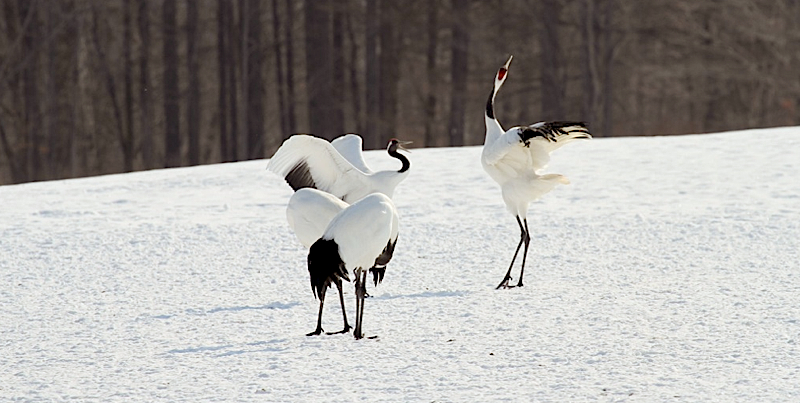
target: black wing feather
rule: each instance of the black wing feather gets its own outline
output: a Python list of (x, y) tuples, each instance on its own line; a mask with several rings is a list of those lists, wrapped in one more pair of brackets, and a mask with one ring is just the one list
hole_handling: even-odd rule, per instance
[(301, 160), (291, 169), (285, 177), (286, 182), (291, 186), (294, 191), (296, 191), (302, 188), (317, 188), (315, 181), (313, 179), (306, 160)]
[(568, 134), (563, 128), (576, 126), (579, 128), (570, 130), (571, 133), (582, 132), (588, 134), (588, 130), (584, 122), (561, 121), (554, 121), (552, 122), (546, 122), (540, 125), (534, 125), (523, 128), (520, 128), (519, 135), (521, 141), (526, 142), (536, 137), (541, 137), (551, 142), (557, 142), (559, 136)]

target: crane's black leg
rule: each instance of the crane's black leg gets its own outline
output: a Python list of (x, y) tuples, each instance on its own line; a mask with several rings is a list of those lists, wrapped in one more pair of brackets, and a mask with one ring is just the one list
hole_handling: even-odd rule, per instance
[(363, 338), (362, 326), (363, 322), (363, 316), (364, 302), (366, 291), (366, 275), (367, 271), (363, 269), (356, 273), (356, 295), (357, 299), (356, 322), (356, 326), (354, 332), (354, 337), (358, 340)]
[(356, 301), (356, 308), (355, 312), (356, 316), (356, 322), (354, 330), (354, 335), (356, 335), (360, 328), (359, 323), (359, 313), (361, 302), (359, 296), (360, 278), (360, 274), (357, 270), (355, 273), (354, 285)]
[(357, 340), (358, 339), (361, 331), (360, 315), (360, 311), (362, 303), (360, 292), (361, 288), (361, 275), (360, 271), (356, 271), (355, 276), (355, 282), (354, 284), (356, 300), (356, 322), (353, 334)]
[(524, 221), (524, 238), (523, 236), (524, 244), (524, 250), (522, 260), (522, 265), (519, 280), (516, 286), (521, 288), (523, 285), (523, 279), (524, 269), (530, 241), (530, 237), (527, 222), (527, 218)]
[(324, 302), (324, 294), (320, 296), (320, 302), (318, 318), (316, 330), (312, 332), (307, 334), (305, 335), (308, 336), (320, 335), (323, 331), (321, 324), (322, 315)]
[(336, 332), (330, 332), (326, 334), (330, 334), (328, 335), (335, 334), (347, 333), (352, 328), (348, 323), (346, 313), (343, 295), (342, 286), (342, 281), (337, 276), (335, 283), (338, 289), (340, 302), (341, 307), (344, 321), (344, 326), (343, 330)]
[(521, 247), (523, 245), (526, 234), (526, 231), (518, 215), (516, 219), (520, 228), (521, 233), (520, 240), (513, 256), (512, 261), (504, 278), (501, 282), (495, 289), (506, 288), (512, 288), (507, 284), (511, 279), (511, 271), (516, 258)]

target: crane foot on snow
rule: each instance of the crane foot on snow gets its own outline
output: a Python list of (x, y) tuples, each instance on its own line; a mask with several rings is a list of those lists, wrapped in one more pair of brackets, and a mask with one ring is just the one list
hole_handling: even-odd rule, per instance
[(348, 325), (343, 329), (339, 331), (335, 332), (326, 332), (327, 335), (331, 335), (347, 333), (352, 329), (352, 327)]
[(306, 336), (313, 336), (320, 335), (323, 331), (324, 330), (320, 327), (313, 332), (306, 334)]

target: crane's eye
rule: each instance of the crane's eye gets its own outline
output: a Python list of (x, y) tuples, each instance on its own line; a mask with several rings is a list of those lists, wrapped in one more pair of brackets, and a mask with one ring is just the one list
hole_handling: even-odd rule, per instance
[(507, 69), (503, 68), (500, 68), (497, 75), (497, 79), (499, 80), (503, 80), (507, 72)]

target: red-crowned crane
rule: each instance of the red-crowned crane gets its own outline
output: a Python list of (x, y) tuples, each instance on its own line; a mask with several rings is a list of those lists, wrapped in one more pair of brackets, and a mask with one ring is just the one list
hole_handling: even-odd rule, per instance
[[(311, 188), (303, 188), (297, 190), (291, 197), (287, 206), (286, 214), (288, 223), (300, 242), (307, 248), (311, 247), (324, 233), (332, 219), (349, 205), (340, 199), (326, 192)], [(337, 286), (344, 324), (343, 330), (328, 334), (345, 333), (352, 329), (348, 322), (345, 308), (341, 278), (335, 277), (331, 280)]]
[[(326, 192), (320, 191), (316, 187), (335, 193), (344, 200), (352, 201), (373, 191), (381, 192), (391, 196), (396, 186), (407, 176), (410, 163), (406, 157), (398, 153), (398, 148), (405, 150), (404, 145), (409, 144), (395, 139), (390, 140), (387, 149), (388, 154), (402, 161), (402, 168), (398, 171), (386, 171), (375, 173), (365, 163), (362, 152), (362, 138), (352, 133), (336, 138), (330, 143), (322, 139), (307, 135), (296, 135), (287, 140), (274, 155), (269, 164), (267, 169), (283, 176), (295, 192), (287, 205), (287, 220), (297, 237), (308, 248), (322, 236), (332, 218), (349, 204)], [(373, 275), (376, 283), (383, 278), (385, 267), (391, 259), (394, 247), (393, 242), (369, 270)], [(340, 278), (335, 276), (331, 281), (338, 287), (345, 328), (339, 333), (347, 332), (350, 328), (347, 320)], [(309, 335), (319, 334), (313, 332)]]
[(584, 122), (555, 121), (551, 122), (541, 122), (528, 126), (518, 126), (505, 131), (494, 115), (493, 105), (496, 94), (506, 79), (512, 56), (508, 60), (496, 73), (492, 90), (487, 102), (485, 114), (486, 135), (481, 158), (482, 167), (501, 187), (503, 199), (509, 212), (515, 217), (520, 229), (520, 239), (507, 272), (497, 288), (510, 288), (511, 270), (521, 247), (524, 243), (521, 269), (517, 287), (523, 286), (523, 275), (530, 239), (530, 235), (527, 222), (527, 212), (529, 204), (549, 192), (559, 184), (569, 184), (568, 179), (564, 175), (542, 173), (550, 159), (550, 153), (574, 139), (589, 139), (591, 136)]
[(397, 151), (408, 143), (392, 138), (387, 147), (388, 154), (401, 162), (401, 168), (396, 171), (390, 170), (374, 172), (364, 162), (361, 149), (362, 139), (353, 133), (338, 138), (331, 142), (314, 136), (298, 134), (287, 139), (276, 152), (268, 164), (267, 169), (283, 177), (294, 190), (309, 187), (325, 191), (351, 204), (371, 193), (383, 193), (392, 198), (395, 187), (405, 179), (409, 172), (410, 161)]
[[(372, 193), (341, 211), (332, 219), (321, 238), (310, 247), (308, 258), (308, 266), (312, 291), (320, 301), (317, 328), (308, 335), (317, 335), (322, 333), (322, 313), (326, 291), (331, 283), (340, 283), (342, 278), (349, 281), (348, 271), (353, 270), (355, 277), (356, 299), (356, 325), (353, 333), (356, 339), (364, 338), (362, 330), (367, 271), (385, 260), (385, 256), (392, 253), (397, 240), (399, 219), (394, 205), (389, 197), (380, 193)], [(375, 285), (382, 280), (384, 271), (373, 272)]]

